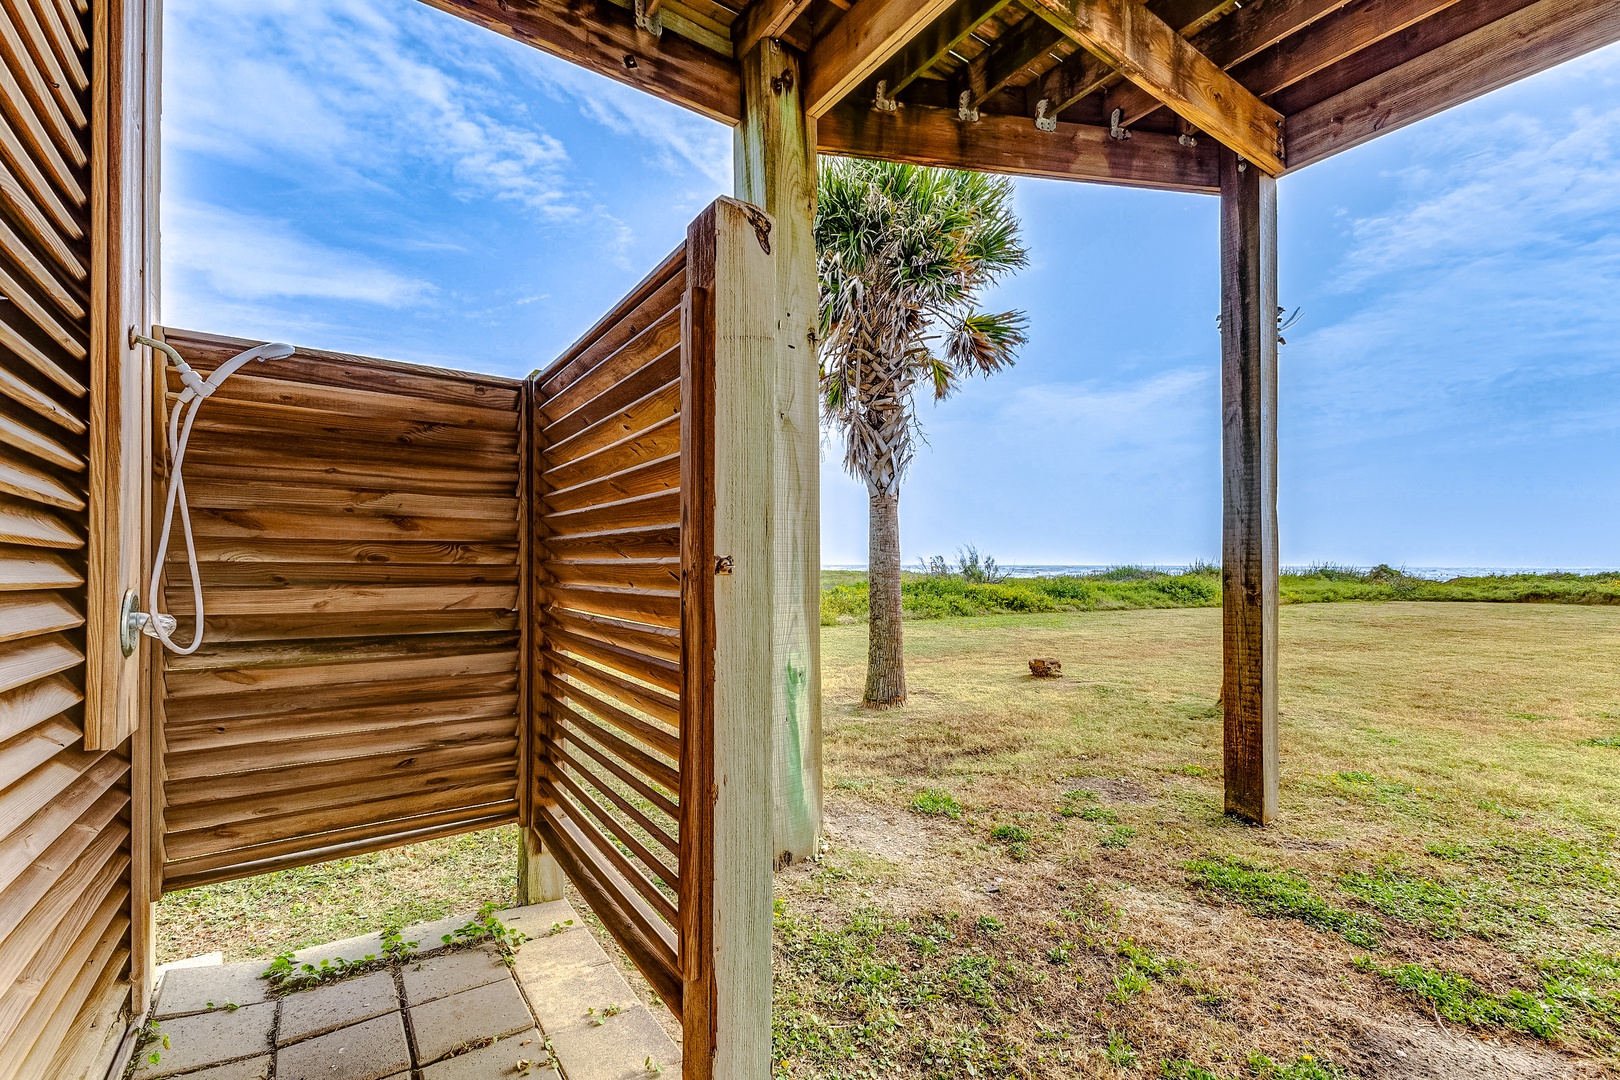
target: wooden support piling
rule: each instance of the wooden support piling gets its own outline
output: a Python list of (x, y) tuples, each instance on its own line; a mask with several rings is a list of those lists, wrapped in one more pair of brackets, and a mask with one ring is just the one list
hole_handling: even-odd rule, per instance
[(774, 386), (772, 498), (770, 503), (772, 555), (772, 626), (773, 856), (778, 867), (815, 855), (821, 831), (822, 788), (819, 621), (819, 417), (815, 331), (819, 307), (813, 226), (816, 194), (816, 121), (806, 113), (802, 99), (803, 57), (781, 41), (766, 37), (741, 58), (744, 116), (735, 131), (734, 158), (736, 196), (764, 209), (775, 221), (773, 244), (777, 271), (776, 306), (778, 341)]
[(1221, 210), (1220, 218), (1223, 465), (1223, 668), (1225, 811), (1262, 826), (1275, 818), (1278, 798), (1277, 641), (1279, 554), (1277, 527), (1277, 215), (1275, 179), (1225, 149), (1220, 154)]

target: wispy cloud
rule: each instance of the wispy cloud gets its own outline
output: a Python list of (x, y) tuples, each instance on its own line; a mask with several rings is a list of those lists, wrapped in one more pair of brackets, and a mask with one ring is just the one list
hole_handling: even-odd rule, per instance
[(1620, 427), (1620, 411), (1613, 407), (1620, 376), (1620, 241), (1620, 107), (1611, 96), (1581, 92), (1620, 76), (1620, 51), (1610, 50), (1584, 60), (1584, 67), (1548, 76), (1568, 83), (1575, 98), (1604, 104), (1543, 112), (1480, 105), (1427, 123), (1401, 171), (1392, 174), (1396, 196), (1387, 206), (1347, 223), (1348, 247), (1337, 270), (1323, 282), (1317, 308), (1343, 308), (1343, 314), (1313, 328), (1308, 302), (1305, 324), (1284, 351), (1284, 389), (1300, 391), (1294, 403), (1308, 417), (1313, 440), (1341, 444), (1443, 431), (1458, 445), (1484, 445)]
[(399, 307), (419, 301), (433, 290), (427, 282), (404, 277), (353, 253), (334, 248), (302, 235), (287, 224), (198, 203), (170, 202), (163, 220), (165, 285), (182, 305), (188, 302), (188, 293), (199, 289), (237, 302), (306, 298)]
[(405, 165), (428, 163), (450, 170), (466, 196), (505, 198), (547, 217), (569, 217), (581, 211), (567, 170), (570, 156), (521, 99), (507, 91), (479, 54), (464, 48), (465, 31), (435, 12), (371, 0), (224, 0), (208, 4), (172, 5), (166, 31), (166, 130), (174, 146), (293, 176), (317, 168), (322, 183), (388, 188), (400, 182)]

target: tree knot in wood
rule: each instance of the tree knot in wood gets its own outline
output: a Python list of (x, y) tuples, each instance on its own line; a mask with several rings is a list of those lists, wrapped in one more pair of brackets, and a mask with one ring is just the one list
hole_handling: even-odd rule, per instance
[(772, 223), (768, 215), (762, 210), (750, 204), (743, 204), (743, 210), (754, 230), (762, 251), (766, 254), (770, 254), (772, 250), (770, 237), (772, 228)]

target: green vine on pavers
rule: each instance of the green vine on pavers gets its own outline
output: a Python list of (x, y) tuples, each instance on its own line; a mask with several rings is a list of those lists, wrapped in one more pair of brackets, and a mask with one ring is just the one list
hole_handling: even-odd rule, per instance
[(140, 1029), (134, 1052), (123, 1073), (123, 1080), (130, 1080), (139, 1064), (144, 1060), (153, 1065), (157, 1065), (161, 1059), (161, 1050), (154, 1050), (148, 1053), (147, 1048), (155, 1044), (161, 1045), (162, 1050), (168, 1050), (170, 1046), (169, 1036), (161, 1032), (158, 1021), (149, 1019)]
[(530, 939), (523, 932), (504, 924), (494, 913), (495, 905), (486, 901), (474, 918), (450, 934), (443, 935), (441, 939), (446, 946), (453, 948), (467, 948), (487, 943), (495, 945), (506, 965), (512, 966), (516, 950), (520, 945)]
[[(366, 954), (362, 959), (353, 961), (340, 957), (322, 960), (318, 963), (298, 963), (292, 950), (279, 953), (260, 977), (268, 981), (272, 994), (283, 995), (355, 977), (378, 970), (399, 968), (418, 959), (418, 942), (405, 940), (399, 927), (391, 926), (381, 929), (382, 955)], [(485, 944), (495, 944), (506, 966), (512, 966), (517, 948), (529, 938), (520, 931), (503, 923), (494, 913), (495, 904), (485, 903), (474, 918), (451, 933), (442, 936), (443, 952), (463, 950)]]

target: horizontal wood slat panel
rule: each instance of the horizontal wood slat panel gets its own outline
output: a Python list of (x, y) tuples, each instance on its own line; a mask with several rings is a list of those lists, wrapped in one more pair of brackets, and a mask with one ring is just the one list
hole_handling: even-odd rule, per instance
[(686, 930), (677, 898), (687, 892), (682, 796), (682, 619), (683, 411), (688, 287), (684, 244), (616, 305), (584, 338), (535, 378), (532, 600), (535, 648), (530, 745), (535, 793), (531, 822), (602, 921), (666, 1001), (681, 1014), (684, 988), (676, 941)]
[[(185, 461), (206, 615), (205, 644), (195, 655), (165, 659), (165, 889), (221, 880), (512, 819), (518, 784), (521, 533), (519, 385), (509, 380), (301, 349), (286, 359), (253, 363), (203, 405)], [(255, 343), (167, 329), (166, 339), (203, 373)], [(165, 606), (189, 633), (194, 607), (187, 566), (178, 556), (166, 568)]]
[[(0, 0), (0, 1080), (56, 1077), (59, 1063), (85, 1061), (76, 1042), (100, 1041), (129, 995), (131, 853), (129, 744), (93, 752), (84, 750), (85, 668), (86, 562), (100, 573), (89, 547), (91, 420), (91, 157), (116, 163), (136, 148), (115, 146), (110, 132), (88, 130), (91, 109), (102, 125), (108, 112), (89, 87), (88, 16), (55, 0)], [(122, 317), (103, 291), (96, 308)], [(116, 294), (119, 255), (114, 252), (110, 271)]]
[(634, 432), (620, 440), (580, 458), (558, 464), (547, 458), (543, 475), (547, 497), (570, 487), (612, 476), (659, 459), (679, 454), (681, 439), (680, 418), (678, 414), (663, 419), (641, 431)]

